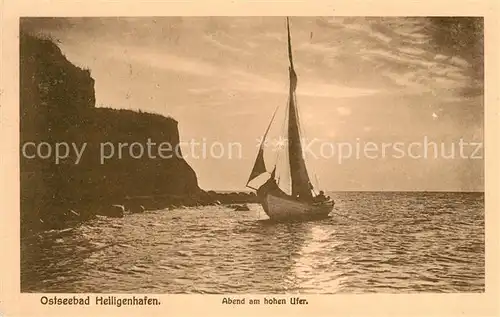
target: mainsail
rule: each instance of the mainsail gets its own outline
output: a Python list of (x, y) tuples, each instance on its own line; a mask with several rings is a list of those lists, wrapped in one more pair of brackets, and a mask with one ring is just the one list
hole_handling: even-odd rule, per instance
[(310, 181), (304, 159), (303, 155), (301, 142), (298, 116), (296, 102), (295, 92), (297, 84), (297, 76), (294, 69), (293, 62), (291, 44), (291, 40), (289, 24), (287, 19), (288, 45), (288, 52), (290, 64), (289, 68), (290, 84), (288, 108), (288, 145), (290, 170), (292, 187), (292, 196), (304, 199), (308, 199), (312, 198)]
[[(290, 82), (288, 104), (288, 108), (285, 115), (288, 119), (287, 130), (287, 144), (288, 170), (291, 183), (291, 196), (303, 200), (310, 200), (312, 197), (312, 187), (303, 155), (298, 113), (297, 109), (295, 92), (297, 85), (297, 76), (294, 69), (293, 63), (289, 23), (287, 17), (288, 47), (288, 53), (290, 65), (289, 68), (289, 76)], [(247, 186), (254, 179), (267, 172), (264, 159), (264, 145), (270, 128), (276, 114), (276, 110), (262, 139), (254, 166), (247, 182)], [(276, 169), (276, 165), (270, 175), (270, 179), (274, 179)]]

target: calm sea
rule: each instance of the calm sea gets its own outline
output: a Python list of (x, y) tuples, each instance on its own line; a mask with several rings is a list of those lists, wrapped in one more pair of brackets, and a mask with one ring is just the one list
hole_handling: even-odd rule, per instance
[(43, 232), (38, 236), (22, 240), (22, 292), (213, 293), (359, 293), (372, 292), (395, 293), (432, 292), (484, 292), (484, 195), (480, 193), (351, 193), (331, 193), (337, 203), (332, 217), (323, 221), (289, 224), (270, 224), (259, 205), (250, 205), (251, 211), (242, 213), (218, 206), (151, 212), (129, 215), (121, 219), (98, 218), (73, 229)]

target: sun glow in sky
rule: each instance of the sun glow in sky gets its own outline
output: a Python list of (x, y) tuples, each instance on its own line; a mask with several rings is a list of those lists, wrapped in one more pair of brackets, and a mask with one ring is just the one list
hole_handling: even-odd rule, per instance
[[(458, 50), (453, 50), (439, 41), (439, 28), (427, 18), (291, 17), (291, 27), (295, 68), (298, 75), (297, 100), (306, 137), (331, 142), (367, 143), (423, 142), (424, 138), (444, 146), (447, 153), (455, 143), (457, 158), (351, 158), (339, 163), (337, 158), (323, 158), (310, 160), (311, 171), (317, 172), (324, 190), (483, 190), (483, 159), (465, 159), (458, 157), (458, 141), (483, 142), (483, 84), (476, 71), (477, 65)], [(236, 141), (242, 145), (242, 158), (213, 158), (197, 159), (187, 156), (187, 160), (197, 173), (200, 186), (205, 189), (243, 189), (253, 164), (258, 143), (276, 107), (286, 105), (288, 89), (288, 68), (285, 19), (281, 17), (145, 17), (141, 18), (88, 18), (26, 19), (21, 25), (32, 32), (50, 34), (73, 64), (89, 67), (95, 80), (97, 106), (148, 111), (170, 116), (178, 120), (181, 140), (216, 141), (226, 144)]]

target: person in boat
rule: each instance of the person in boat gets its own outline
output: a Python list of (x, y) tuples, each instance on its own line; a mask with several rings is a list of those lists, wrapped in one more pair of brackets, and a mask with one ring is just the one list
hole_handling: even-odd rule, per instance
[(320, 202), (327, 201), (331, 198), (329, 196), (325, 196), (324, 191), (321, 190), (318, 195), (313, 199), (317, 202)]
[(274, 170), (270, 178), (260, 187), (257, 190), (257, 195), (263, 197), (268, 194), (272, 193), (277, 196), (286, 196), (286, 195), (279, 187), (274, 177), (275, 173), (274, 174)]

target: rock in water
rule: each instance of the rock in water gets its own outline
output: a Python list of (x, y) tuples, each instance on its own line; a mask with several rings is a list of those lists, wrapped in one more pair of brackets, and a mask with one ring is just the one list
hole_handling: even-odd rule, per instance
[(145, 207), (142, 205), (136, 204), (132, 204), (134, 205), (130, 205), (128, 209), (130, 212), (131, 213), (143, 213), (145, 211)]
[(250, 210), (248, 206), (245, 204), (241, 205), (234, 205), (234, 210), (237, 211), (248, 211)]
[(98, 212), (99, 215), (108, 216), (106, 217), (122, 218), (124, 215), (125, 211), (125, 207), (121, 205), (112, 205), (108, 208), (100, 208), (100, 210)]

